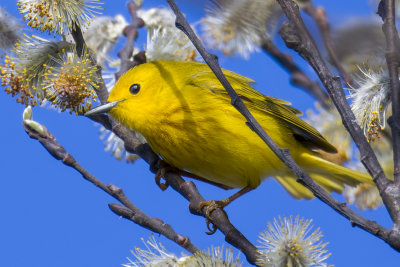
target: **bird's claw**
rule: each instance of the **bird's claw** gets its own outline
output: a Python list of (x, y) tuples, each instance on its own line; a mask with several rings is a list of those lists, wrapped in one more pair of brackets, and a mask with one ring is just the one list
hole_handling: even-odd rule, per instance
[(166, 172), (170, 171), (175, 169), (176, 168), (166, 165), (161, 159), (157, 164), (159, 168), (155, 176), (155, 181), (156, 183), (162, 191), (165, 191), (168, 187), (169, 186), (167, 182), (163, 183), (162, 184), (161, 180), (165, 175)]
[(155, 177), (155, 181), (156, 183), (162, 191), (164, 191), (168, 188), (168, 184), (167, 182), (163, 183), (161, 183), (161, 178), (164, 176), (165, 172), (163, 174), (163, 169), (159, 169), (161, 170), (158, 170)]
[[(214, 210), (218, 209), (222, 210), (225, 214), (227, 216), (226, 212), (223, 208), (228, 204), (230, 203), (225, 200), (215, 201), (216, 200), (211, 200), (209, 201), (204, 201), (200, 203), (200, 209), (201, 211), (204, 207), (205, 209), (204, 214), (206, 218), (206, 224), (209, 231), (210, 232), (206, 232), (206, 234), (211, 235), (215, 233), (217, 229), (217, 227), (212, 223), (211, 214)], [(210, 224), (212, 224), (212, 228), (211, 229)]]
[[(206, 220), (206, 225), (209, 231), (210, 232), (204, 232), (208, 235), (211, 235), (215, 233), (217, 229), (217, 228), (207, 217)], [(212, 227), (211, 229), (210, 225), (211, 223)]]
[(229, 204), (227, 200), (225, 199), (223, 200), (214, 200), (204, 201), (200, 203), (200, 210), (204, 208), (206, 208), (205, 213), (206, 217), (208, 217), (209, 218), (211, 213), (215, 210), (219, 208), (219, 209), (223, 210), (224, 207), (228, 204)]

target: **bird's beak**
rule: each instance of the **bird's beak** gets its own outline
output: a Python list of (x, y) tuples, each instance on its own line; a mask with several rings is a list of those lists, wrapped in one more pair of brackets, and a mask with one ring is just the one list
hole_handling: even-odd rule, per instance
[(91, 109), (84, 114), (85, 116), (89, 116), (98, 114), (105, 113), (112, 109), (113, 108), (118, 105), (119, 101), (120, 102), (124, 100), (119, 100), (117, 101), (109, 102), (96, 107), (92, 109)]

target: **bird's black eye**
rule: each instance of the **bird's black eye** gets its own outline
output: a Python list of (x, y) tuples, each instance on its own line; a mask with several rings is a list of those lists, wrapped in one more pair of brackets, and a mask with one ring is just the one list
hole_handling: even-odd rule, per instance
[(132, 84), (130, 87), (130, 93), (135, 95), (136, 94), (140, 91), (140, 84)]

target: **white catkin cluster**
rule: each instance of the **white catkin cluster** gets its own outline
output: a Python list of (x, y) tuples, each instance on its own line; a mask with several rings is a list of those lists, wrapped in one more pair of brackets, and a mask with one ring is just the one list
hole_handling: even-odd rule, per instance
[(359, 67), (360, 73), (355, 79), (359, 86), (358, 88), (350, 88), (351, 95), (348, 97), (352, 99), (351, 108), (364, 131), (364, 135), (368, 138), (369, 141), (373, 141), (379, 135), (379, 131), (385, 128), (386, 118), (386, 112), (387, 108), (391, 102), (391, 96), (390, 81), (387, 69), (383, 66), (381, 67), (371, 67), (365, 68)]
[(18, 0), (17, 2), (20, 12), (25, 14), (24, 19), (30, 27), (37, 29), (44, 32), (61, 34), (62, 35), (66, 34), (70, 29), (74, 29), (77, 27), (82, 27), (87, 23), (91, 21), (95, 16), (100, 14), (101, 4), (98, 0), (67, 0), (69, 1), (61, 0)]
[(258, 50), (258, 46), (275, 31), (276, 26), (282, 12), (276, 1), (270, 0), (251, 0), (246, 1), (236, 0), (231, 1), (217, 1), (217, 7), (208, 9), (208, 13), (202, 21), (202, 27), (204, 32), (203, 39), (209, 46), (217, 49), (227, 54), (232, 54), (236, 53), (247, 59), (249, 54)]
[(324, 262), (330, 255), (325, 248), (327, 244), (320, 240), (323, 236), (318, 228), (314, 232), (310, 233), (312, 228), (311, 224), (312, 220), (305, 220), (297, 216), (293, 221), (293, 217), (274, 219), (273, 223), (268, 223), (267, 229), (259, 235), (260, 241), (259, 239), (260, 246), (258, 247), (260, 255), (257, 262), (258, 266), (279, 267), (284, 267), (288, 266), (297, 267), (302, 267), (306, 266), (311, 267), (327, 267), (328, 265)]
[(184, 255), (180, 257), (175, 256), (174, 254), (168, 253), (161, 243), (158, 243), (152, 235), (146, 243), (142, 238), (142, 240), (145, 245), (146, 249), (135, 248), (135, 250), (130, 252), (134, 255), (133, 259), (128, 258), (129, 263), (122, 265), (126, 267), (142, 267), (146, 266), (159, 267), (241, 267), (242, 263), (239, 259), (239, 254), (235, 257), (231, 249), (226, 249), (218, 247), (213, 247), (206, 252), (197, 252), (192, 256), (188, 256)]
[(112, 50), (118, 39), (122, 34), (124, 28), (128, 25), (125, 19), (122, 15), (116, 15), (114, 18), (105, 16), (96, 17), (87, 27), (83, 32), (84, 38), (87, 45), (95, 54), (97, 63), (103, 65), (103, 61), (111, 62), (109, 54)]

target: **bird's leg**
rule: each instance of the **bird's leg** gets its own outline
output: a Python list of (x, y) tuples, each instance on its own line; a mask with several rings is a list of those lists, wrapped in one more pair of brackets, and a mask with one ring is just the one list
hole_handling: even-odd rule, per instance
[(206, 209), (205, 212), (206, 221), (208, 229), (211, 231), (206, 233), (208, 234), (212, 234), (216, 231), (215, 227), (212, 231), (209, 226), (210, 222), (210, 216), (213, 211), (218, 208), (226, 212), (222, 209), (225, 207), (236, 199), (245, 194), (253, 190), (255, 188), (248, 186), (246, 186), (234, 194), (229, 197), (222, 200), (218, 200), (216, 201), (214, 200), (204, 201), (200, 203), (200, 210), (204, 208)]

